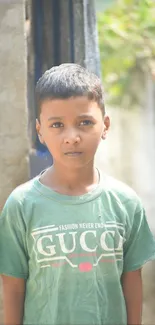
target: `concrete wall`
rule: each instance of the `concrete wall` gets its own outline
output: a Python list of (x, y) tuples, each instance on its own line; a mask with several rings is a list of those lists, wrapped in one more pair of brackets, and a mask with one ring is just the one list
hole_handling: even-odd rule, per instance
[(0, 211), (7, 197), (14, 188), (19, 184), (27, 180), (28, 178), (28, 162), (27, 158), (28, 154), (27, 119), (26, 96), (26, 44), (24, 27), (25, 11), (24, 0), (17, 1), (11, 0), (1, 0), (0, 3)]
[[(126, 183), (134, 189), (141, 198), (146, 211), (149, 225), (155, 237), (155, 202), (154, 198), (155, 188), (155, 167), (155, 117), (154, 104), (152, 108), (147, 106), (143, 109), (131, 110), (112, 108), (107, 108), (107, 112), (110, 116), (111, 120), (111, 128), (106, 141), (102, 141), (96, 156), (96, 163), (101, 170)], [(146, 264), (143, 269), (143, 324), (148, 325), (155, 325), (155, 261), (153, 261)], [(147, 99), (147, 104), (150, 102)]]
[[(26, 99), (26, 46), (24, 34), (24, 10), (25, 12), (24, 4), (24, 0), (17, 1), (11, 0), (0, 0), (0, 210), (1, 210), (7, 197), (14, 188), (19, 184), (27, 180), (28, 178), (28, 159), (27, 161), (28, 151), (27, 124)], [(0, 324), (2, 324), (2, 297), (0, 293)]]

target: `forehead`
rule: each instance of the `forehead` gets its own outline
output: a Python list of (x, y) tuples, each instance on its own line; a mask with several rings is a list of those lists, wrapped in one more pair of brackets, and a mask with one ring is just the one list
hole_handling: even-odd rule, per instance
[(50, 116), (66, 116), (64, 117), (73, 116), (77, 116), (85, 113), (93, 115), (94, 117), (100, 115), (101, 115), (101, 109), (96, 101), (92, 100), (90, 100), (86, 97), (84, 96), (82, 97), (72, 97), (68, 99), (49, 99), (42, 102), (41, 107), (41, 116), (45, 117), (46, 115), (47, 119)]

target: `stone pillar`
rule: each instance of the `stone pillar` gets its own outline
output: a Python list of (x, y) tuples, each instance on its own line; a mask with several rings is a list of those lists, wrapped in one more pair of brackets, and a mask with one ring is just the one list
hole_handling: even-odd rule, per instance
[(11, 191), (19, 184), (25, 182), (28, 178), (28, 149), (27, 124), (26, 85), (26, 57), (25, 26), (25, 6), (24, 1), (4, 0), (0, 0), (0, 77), (1, 75), (0, 82), (0, 210)]

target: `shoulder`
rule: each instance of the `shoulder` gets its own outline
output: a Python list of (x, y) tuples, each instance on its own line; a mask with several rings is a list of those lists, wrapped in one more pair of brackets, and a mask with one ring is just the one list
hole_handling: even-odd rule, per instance
[(25, 183), (20, 185), (14, 189), (7, 199), (5, 204), (3, 210), (10, 209), (10, 208), (13, 209), (22, 207), (26, 200), (29, 199), (33, 200), (35, 193), (36, 195), (35, 185), (34, 187), (35, 178)]
[(112, 177), (108, 175), (105, 175), (103, 179), (103, 182), (105, 179), (105, 187), (108, 192), (110, 192), (114, 193), (123, 199), (126, 199), (124, 200), (131, 198), (131, 199), (138, 198), (138, 196), (134, 190), (129, 186), (123, 182)]
[(108, 175), (106, 175), (102, 178), (103, 180), (103, 187), (106, 193), (109, 197), (112, 200), (116, 201), (125, 207), (128, 208), (132, 207), (135, 211), (135, 213), (138, 212), (143, 209), (143, 208), (141, 200), (135, 191), (129, 186), (123, 182), (112, 177)]

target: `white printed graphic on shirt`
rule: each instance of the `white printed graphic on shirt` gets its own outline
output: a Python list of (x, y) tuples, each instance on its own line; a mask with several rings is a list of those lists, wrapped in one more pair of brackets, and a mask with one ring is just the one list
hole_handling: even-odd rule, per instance
[[(55, 267), (59, 267), (67, 264), (74, 268), (79, 268), (80, 271), (88, 272), (100, 262), (107, 262), (122, 261), (122, 250), (124, 238), (124, 228), (122, 223), (107, 222), (105, 223), (89, 223), (75, 224), (61, 225), (57, 226), (53, 225), (46, 226), (34, 229), (31, 234), (34, 240), (34, 249), (36, 256), (37, 263), (40, 263), (42, 269), (43, 268), (52, 266)], [(91, 256), (93, 256), (93, 264), (86, 260)], [(78, 254), (77, 251), (77, 246), (78, 248)]]

